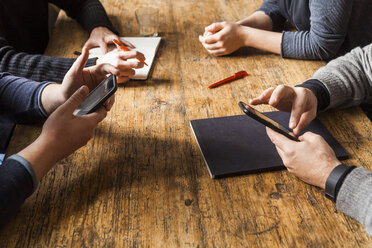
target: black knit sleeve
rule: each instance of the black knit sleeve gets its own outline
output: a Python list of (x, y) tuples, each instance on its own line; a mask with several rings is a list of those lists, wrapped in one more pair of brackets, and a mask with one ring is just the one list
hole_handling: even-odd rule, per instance
[[(68, 58), (62, 58), (52, 57), (41, 55), (35, 54), (29, 54), (17, 51), (11, 46), (2, 38), (0, 36), (0, 71), (4, 72), (8, 72), (13, 75), (30, 79), (41, 82), (41, 81), (62, 82), (64, 76), (73, 64), (76, 59)], [(87, 66), (91, 66), (95, 64), (96, 59), (90, 59), (87, 64)]]
[(117, 34), (118, 34), (117, 30), (113, 26), (109, 19), (105, 10), (99, 0), (50, 0), (51, 3), (53, 3), (60, 8), (66, 11), (67, 15), (77, 20), (88, 33), (90, 34), (93, 29), (97, 27), (105, 27)]

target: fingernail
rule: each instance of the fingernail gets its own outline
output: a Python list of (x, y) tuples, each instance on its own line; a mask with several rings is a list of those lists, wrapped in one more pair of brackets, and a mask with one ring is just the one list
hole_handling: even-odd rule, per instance
[(293, 121), (291, 121), (289, 125), (289, 126), (291, 129), (295, 128), (295, 122)]
[(85, 86), (81, 86), (83, 87), (80, 87), (78, 92), (81, 94), (85, 94), (86, 92), (87, 91)]

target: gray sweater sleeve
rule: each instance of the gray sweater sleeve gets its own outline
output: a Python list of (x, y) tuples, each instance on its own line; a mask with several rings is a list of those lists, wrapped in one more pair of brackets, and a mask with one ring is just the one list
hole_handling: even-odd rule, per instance
[(341, 187), (337, 196), (336, 205), (337, 209), (349, 216), (359, 221), (365, 228), (368, 234), (372, 236), (372, 172), (360, 167), (353, 170), (345, 179)]
[(355, 48), (349, 53), (330, 62), (325, 66), (319, 69), (312, 78), (317, 80), (324, 84), (329, 92), (330, 98), (330, 103), (327, 108), (344, 108), (358, 105), (364, 103), (372, 103), (372, 44), (371, 44), (363, 48)]
[(310, 21), (311, 26), (309, 31), (283, 32), (281, 48), (281, 55), (286, 58), (307, 59), (318, 59), (325, 60), (330, 59), (336, 56), (342, 45), (346, 36), (353, 3), (353, 0), (310, 0), (309, 4), (311, 16)]

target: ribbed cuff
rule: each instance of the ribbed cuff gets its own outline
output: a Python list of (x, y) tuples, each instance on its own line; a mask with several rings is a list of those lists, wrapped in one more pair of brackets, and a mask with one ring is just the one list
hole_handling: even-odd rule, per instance
[(329, 106), (330, 102), (330, 95), (328, 90), (323, 83), (318, 80), (314, 79), (310, 79), (295, 87), (301, 87), (306, 88), (312, 91), (316, 97), (318, 102), (317, 110), (319, 111), (323, 111), (324, 110)]
[(15, 154), (11, 156), (7, 159), (9, 160), (11, 159), (16, 161), (23, 165), (25, 168), (29, 173), (32, 179), (33, 183), (33, 188), (32, 193), (36, 190), (38, 185), (38, 181), (35, 173), (33, 168), (32, 167), (29, 163), (28, 161), (27, 161), (21, 156), (17, 154)]
[(327, 67), (322, 67), (326, 69), (320, 69), (316, 72), (314, 74), (312, 78), (324, 83), (324, 85), (327, 89), (330, 95), (330, 102), (328, 107), (326, 108), (332, 108), (336, 107), (341, 106), (343, 105), (344, 101), (345, 84), (341, 83), (340, 82), (340, 77), (334, 73), (330, 70), (327, 70)]
[(298, 59), (298, 55), (293, 51), (293, 47), (296, 45), (293, 42), (293, 38), (287, 37), (290, 36), (292, 32), (284, 31), (282, 32), (281, 49), (281, 57), (284, 58), (293, 58)]
[(38, 95), (38, 107), (41, 113), (44, 118), (48, 118), (48, 115), (45, 110), (43, 106), (42, 107), (41, 97), (42, 93), (46, 86), (51, 85), (49, 84), (54, 84), (50, 82), (46, 82), (39, 90)]

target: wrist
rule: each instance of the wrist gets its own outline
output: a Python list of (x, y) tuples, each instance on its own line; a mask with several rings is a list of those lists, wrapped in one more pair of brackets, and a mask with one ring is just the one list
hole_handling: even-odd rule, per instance
[(252, 46), (251, 43), (250, 35), (249, 34), (252, 28), (250, 27), (240, 25), (241, 29), (240, 36), (240, 38), (242, 41), (243, 46), (248, 47)]
[(311, 91), (316, 99), (317, 105), (317, 111), (321, 111), (325, 109), (329, 106), (330, 102), (330, 95), (328, 90), (322, 82), (316, 79), (310, 79), (308, 80), (307, 80), (301, 84), (296, 86), (296, 87), (300, 87), (305, 88)]
[(45, 87), (41, 93), (41, 104), (46, 113), (49, 115), (62, 104), (66, 101), (66, 97), (65, 97), (63, 92), (62, 87), (60, 84), (50, 84)]
[(93, 28), (90, 34), (91, 35), (95, 32), (100, 32), (108, 30), (107, 28), (102, 26), (98, 26), (98, 27)]
[(50, 169), (57, 161), (54, 157), (53, 147), (49, 144), (43, 140), (39, 138), (37, 139), (31, 144), (18, 153), (22, 157), (31, 165), (35, 173), (37, 180), (40, 181), (41, 179)]

